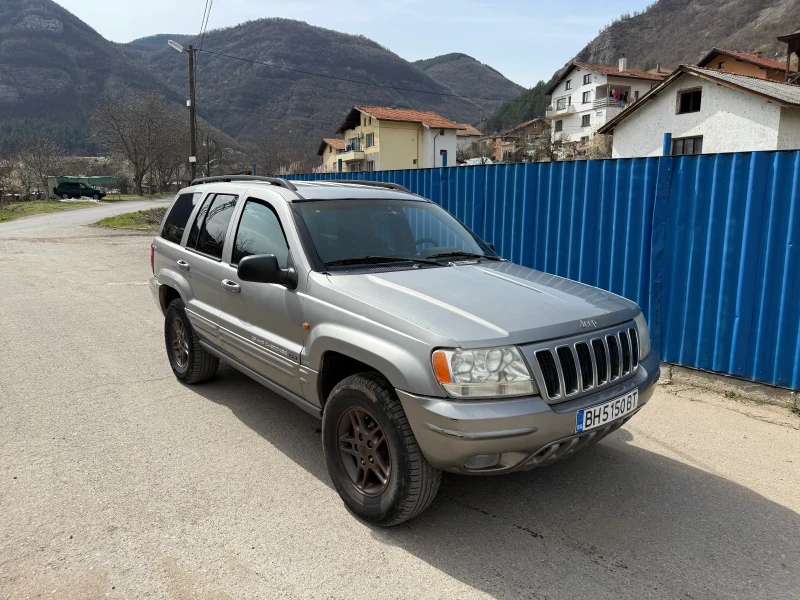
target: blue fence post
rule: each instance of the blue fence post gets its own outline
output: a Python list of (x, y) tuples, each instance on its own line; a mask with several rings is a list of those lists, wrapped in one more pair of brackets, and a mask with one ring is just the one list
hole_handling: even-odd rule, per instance
[[(659, 160), (656, 182), (656, 192), (653, 209), (650, 263), (650, 312), (648, 319), (652, 348), (663, 358), (663, 321), (661, 312), (663, 279), (663, 269), (665, 254), (666, 228), (669, 211), (673, 165), (673, 158), (669, 156), (662, 156)], [(667, 137), (671, 134), (665, 134), (665, 145)]]
[(671, 133), (664, 133), (662, 149), (662, 156), (669, 156), (672, 154), (671, 149), (672, 151), (672, 137)]

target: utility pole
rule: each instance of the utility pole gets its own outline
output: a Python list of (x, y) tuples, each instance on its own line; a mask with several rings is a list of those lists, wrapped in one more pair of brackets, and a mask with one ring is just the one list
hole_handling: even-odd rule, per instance
[(189, 156), (191, 178), (194, 180), (196, 175), (196, 121), (195, 95), (194, 58), (196, 50), (194, 49), (192, 44), (188, 44), (189, 70), (189, 97), (190, 143), (190, 158)]
[(168, 45), (180, 53), (188, 52), (189, 78), (189, 99), (186, 104), (189, 109), (190, 141), (190, 151), (189, 162), (191, 179), (194, 180), (196, 176), (196, 140), (195, 79), (194, 59), (196, 50), (190, 43), (186, 49), (180, 44), (172, 40), (168, 40)]

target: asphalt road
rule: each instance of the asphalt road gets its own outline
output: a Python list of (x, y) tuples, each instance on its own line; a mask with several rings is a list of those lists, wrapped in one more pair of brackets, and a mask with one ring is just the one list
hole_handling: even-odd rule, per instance
[(135, 202), (18, 220), (0, 228), (0, 598), (437, 598), (800, 599), (800, 421), (787, 411), (743, 404), (676, 386), (665, 386), (632, 422), (587, 452), (547, 469), (499, 478), (445, 476), (439, 498), (421, 518), (389, 530), (369, 527), (350, 516), (331, 487), (321, 452), (318, 422), (228, 367), (206, 385), (186, 388), (172, 377), (165, 354), (161, 316), (145, 283), (149, 272), (149, 238), (83, 226), (109, 214), (140, 208)]

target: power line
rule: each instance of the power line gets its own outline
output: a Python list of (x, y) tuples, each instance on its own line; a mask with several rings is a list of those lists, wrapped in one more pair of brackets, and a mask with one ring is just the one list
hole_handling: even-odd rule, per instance
[(333, 80), (362, 85), (407, 92), (434, 95), (445, 97), (452, 97), (467, 100), (478, 100), (504, 102), (515, 102), (528, 104), (540, 102), (537, 100), (527, 100), (480, 97), (472, 97), (451, 93), (422, 90), (347, 78), (321, 73), (292, 68), (268, 62), (251, 59), (204, 49), (198, 49), (198, 51), (207, 53), (216, 56), (249, 63), (260, 66), (264, 66), (286, 71), (292, 72)]

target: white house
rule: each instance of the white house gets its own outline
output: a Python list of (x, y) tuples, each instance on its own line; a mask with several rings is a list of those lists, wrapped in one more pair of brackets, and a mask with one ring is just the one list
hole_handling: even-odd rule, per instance
[(613, 158), (621, 158), (663, 155), (664, 133), (671, 134), (670, 153), (674, 155), (767, 150), (800, 149), (800, 86), (772, 80), (699, 67), (683, 65), (638, 102), (622, 112), (600, 129), (598, 133), (613, 134)]
[(605, 124), (622, 111), (624, 107), (636, 101), (672, 71), (660, 68), (647, 71), (628, 68), (627, 59), (622, 57), (617, 66), (600, 65), (578, 62), (572, 62), (557, 81), (546, 91), (551, 97), (551, 104), (545, 114), (551, 121), (551, 134), (553, 141), (572, 142), (588, 142), (595, 134), (600, 126)]
[(481, 132), (473, 126), (469, 124), (457, 124), (461, 128), (457, 132), (457, 149), (460, 151), (465, 151), (471, 148), (473, 144), (480, 142), (482, 137)]

